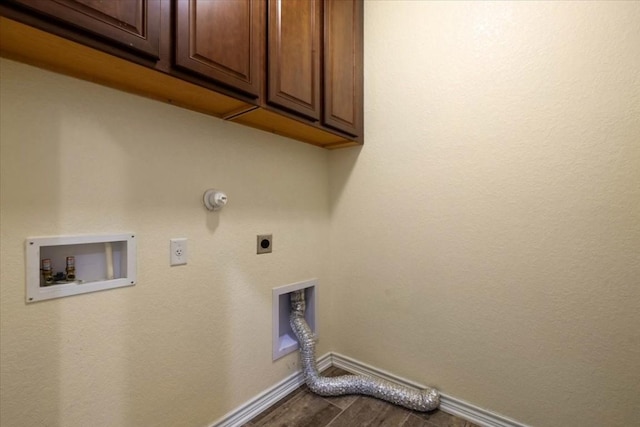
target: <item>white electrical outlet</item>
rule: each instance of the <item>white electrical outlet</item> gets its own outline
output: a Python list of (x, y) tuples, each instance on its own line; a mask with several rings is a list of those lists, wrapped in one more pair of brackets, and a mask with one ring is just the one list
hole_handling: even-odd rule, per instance
[(187, 238), (176, 238), (174, 239), (170, 239), (170, 264), (171, 266), (187, 264), (188, 255), (187, 244)]

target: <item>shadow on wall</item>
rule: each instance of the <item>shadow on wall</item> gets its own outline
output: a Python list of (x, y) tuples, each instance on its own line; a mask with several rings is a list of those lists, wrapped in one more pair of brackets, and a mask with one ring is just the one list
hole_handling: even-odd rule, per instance
[(362, 151), (367, 149), (367, 145), (332, 151), (329, 155), (329, 186), (330, 208), (332, 214), (342, 198), (344, 191), (355, 168), (359, 157)]

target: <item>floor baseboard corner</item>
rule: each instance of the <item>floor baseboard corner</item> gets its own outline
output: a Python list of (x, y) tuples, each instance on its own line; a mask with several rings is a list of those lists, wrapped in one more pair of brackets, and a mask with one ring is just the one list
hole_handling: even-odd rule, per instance
[[(301, 371), (297, 371), (276, 384), (240, 406), (234, 410), (226, 414), (211, 424), (209, 427), (237, 427), (246, 423), (278, 402), (304, 383), (304, 379)], [(317, 363), (320, 371), (332, 366), (332, 354), (328, 353), (318, 358)]]
[[(464, 401), (448, 395), (441, 393), (441, 399), (440, 410), (466, 420), (483, 427), (528, 427), (528, 426), (503, 416), (481, 408)], [(424, 389), (426, 386), (398, 376), (371, 366), (352, 358), (336, 353), (332, 353), (331, 357), (333, 365), (337, 367), (353, 373), (383, 379), (395, 384), (418, 389)]]
[[(208, 427), (239, 427), (278, 402), (304, 383), (303, 373), (299, 370), (222, 417)], [(464, 419), (483, 427), (529, 427), (524, 424), (476, 406), (451, 396), (441, 393), (441, 399), (440, 410), (450, 414)], [(318, 358), (317, 362), (319, 371), (335, 366), (351, 373), (379, 378), (397, 384), (412, 388), (423, 389), (425, 386), (369, 365), (352, 358), (336, 353), (328, 353)]]

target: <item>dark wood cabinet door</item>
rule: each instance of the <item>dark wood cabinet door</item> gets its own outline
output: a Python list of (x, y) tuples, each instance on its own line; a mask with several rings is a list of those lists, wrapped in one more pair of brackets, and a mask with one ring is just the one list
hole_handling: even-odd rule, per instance
[(260, 70), (261, 66), (260, 61), (262, 49), (262, 31), (264, 20), (262, 2), (258, 0), (177, 0), (176, 11), (176, 54), (175, 58), (176, 66), (183, 68), (256, 97), (260, 95)]
[(334, 128), (355, 136), (361, 136), (363, 124), (363, 0), (326, 0), (324, 16), (324, 96), (323, 125)]
[(321, 0), (268, 0), (268, 89), (267, 102), (315, 120), (320, 120), (320, 79), (321, 5)]
[(118, 45), (156, 59), (159, 58), (160, 17), (160, 2), (156, 0), (111, 0), (107, 1), (99, 0), (8, 0), (7, 3), (14, 3), (48, 16), (72, 26), (106, 39)]

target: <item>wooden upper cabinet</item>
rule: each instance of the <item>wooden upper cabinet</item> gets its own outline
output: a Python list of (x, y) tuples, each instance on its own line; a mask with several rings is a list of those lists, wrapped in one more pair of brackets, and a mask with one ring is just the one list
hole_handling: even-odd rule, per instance
[(95, 0), (7, 0), (7, 3), (13, 3), (64, 22), (69, 25), (99, 36), (117, 45), (156, 59), (159, 58), (160, 19), (160, 2), (156, 0), (111, 0), (107, 1)]
[(355, 136), (362, 136), (363, 120), (363, 2), (359, 0), (325, 0), (324, 25), (324, 96), (323, 125), (334, 128)]
[(256, 97), (260, 95), (261, 82), (260, 61), (262, 50), (262, 31), (264, 20), (264, 12), (261, 0), (177, 0), (176, 8), (175, 57), (176, 66), (196, 73)]
[(337, 148), (363, 144), (363, 0), (0, 0), (0, 18), (3, 22), (0, 53), (28, 62), (170, 102), (240, 123), (328, 148)]
[(268, 83), (267, 102), (314, 120), (319, 120), (321, 104), (320, 91), (321, 77), (320, 73), (321, 23), (321, 0), (268, 0), (268, 65), (267, 69)]

